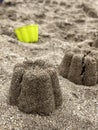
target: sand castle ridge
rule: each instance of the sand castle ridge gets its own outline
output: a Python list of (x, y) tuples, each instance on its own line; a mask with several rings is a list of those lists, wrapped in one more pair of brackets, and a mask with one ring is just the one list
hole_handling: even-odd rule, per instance
[(64, 57), (59, 67), (59, 71), (60, 75), (64, 76), (63, 77), (68, 79), (73, 82), (77, 84), (91, 86), (96, 85), (98, 82), (98, 50), (96, 42), (93, 44), (87, 44), (79, 45), (73, 48), (67, 48), (67, 51), (66, 49)]
[(58, 79), (57, 74), (54, 68), (44, 62), (45, 61), (39, 60), (34, 61), (36, 62), (28, 61), (24, 62), (21, 64), (19, 64), (15, 65), (13, 72), (13, 75), (10, 88), (10, 96), (9, 101), (11, 105), (17, 105), (20, 110), (27, 113), (36, 113), (48, 115), (61, 105), (62, 101), (62, 97)]

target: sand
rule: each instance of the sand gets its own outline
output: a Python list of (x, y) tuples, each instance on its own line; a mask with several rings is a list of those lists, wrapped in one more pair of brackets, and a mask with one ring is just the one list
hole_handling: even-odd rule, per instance
[[(45, 1), (41, 0), (17, 0), (17, 1), (10, 3), (5, 4), (0, 7), (0, 130), (98, 130), (98, 84), (95, 86), (89, 86), (91, 87), (81, 85), (77, 85), (64, 78), (59, 75), (59, 80), (62, 92), (63, 98), (63, 103), (61, 107), (55, 111), (49, 116), (40, 116), (36, 114), (26, 114), (22, 112), (15, 106), (9, 105), (8, 100), (10, 84), (12, 76), (13, 70), (14, 65), (19, 62), (23, 62), (25, 60), (32, 60), (41, 59), (50, 62), (56, 68), (58, 67), (65, 53), (66, 48), (69, 46), (75, 46), (78, 44), (85, 44), (85, 42), (93, 41), (98, 35), (98, 2), (97, 0), (62, 0), (65, 2), (61, 2), (61, 0), (53, 0), (49, 1), (49, 0)], [(39, 42), (35, 44), (28, 44), (19, 42), (16, 37), (14, 33), (14, 29), (19, 26), (27, 24), (32, 24), (30, 23), (35, 23), (39, 24)]]
[(16, 105), (22, 111), (26, 113), (38, 114), (43, 115), (49, 115), (56, 109), (60, 106), (62, 105), (62, 97), (61, 88), (59, 84), (59, 81), (58, 76), (56, 71), (52, 65), (50, 65), (42, 60), (36, 60), (35, 62), (29, 61), (24, 62), (21, 64), (19, 64), (19, 63), (15, 65), (12, 78), (10, 89), (9, 103), (12, 105)]

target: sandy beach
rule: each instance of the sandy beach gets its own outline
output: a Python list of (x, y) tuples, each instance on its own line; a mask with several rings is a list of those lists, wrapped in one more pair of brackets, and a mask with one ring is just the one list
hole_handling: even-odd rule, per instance
[[(76, 44), (84, 44), (87, 42), (93, 42), (98, 36), (98, 1), (96, 0), (36, 0), (19, 0), (15, 1), (5, 1), (5, 3), (0, 6), (0, 130), (98, 130), (98, 85), (92, 86), (77, 85), (73, 83), (59, 75), (58, 74), (61, 89), (63, 98), (63, 104), (49, 116), (41, 116), (37, 114), (27, 114), (22, 112), (18, 110), (17, 106), (11, 106), (8, 101), (10, 84), (13, 72), (14, 65), (17, 63), (20, 63), (24, 61), (29, 60), (35, 61), (37, 59), (41, 59), (50, 63), (57, 69), (62, 60), (65, 53), (66, 48), (70, 46), (73, 47), (78, 45)], [(14, 31), (15, 27), (20, 27), (28, 24), (38, 24), (39, 28), (39, 39), (38, 43), (33, 43), (29, 44), (18, 41)]]

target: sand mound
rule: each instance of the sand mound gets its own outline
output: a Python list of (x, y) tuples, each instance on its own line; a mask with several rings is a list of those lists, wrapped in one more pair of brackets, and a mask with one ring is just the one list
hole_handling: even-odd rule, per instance
[(89, 44), (85, 45), (85, 44), (82, 46), (80, 45), (74, 48), (69, 48), (65, 53), (65, 55), (59, 67), (59, 72), (63, 77), (68, 79), (73, 82), (77, 84), (80, 84), (89, 86), (96, 85), (98, 82), (98, 49), (96, 47), (96, 43), (97, 45), (96, 41), (93, 45), (95, 46), (90, 46)]
[(59, 83), (56, 71), (42, 60), (36, 60), (35, 62), (29, 61), (24, 62), (21, 64), (17, 64), (14, 68), (14, 70), (11, 84), (10, 91), (10, 104), (15, 105), (17, 105), (20, 110), (27, 113), (36, 113), (48, 115), (52, 112), (59, 106), (61, 105), (62, 101), (61, 91), (60, 90)]

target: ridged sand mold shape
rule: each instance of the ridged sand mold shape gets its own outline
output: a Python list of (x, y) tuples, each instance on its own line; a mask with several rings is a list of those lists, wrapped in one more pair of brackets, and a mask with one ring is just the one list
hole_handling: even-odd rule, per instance
[(68, 48), (65, 53), (64, 57), (58, 69), (59, 70), (59, 74), (65, 78), (66, 78), (73, 82), (77, 84), (83, 85), (90, 86), (96, 85), (98, 82), (98, 49), (96, 47), (96, 43), (94, 43), (91, 47), (90, 44), (85, 44), (81, 46), (80, 45), (76, 47), (72, 48)]
[(49, 115), (51, 113), (62, 104), (62, 96), (57, 75), (56, 70), (48, 64), (41, 60), (36, 60), (35, 62), (29, 61), (23, 62), (22, 64), (18, 64), (14, 67), (12, 79), (10, 89), (9, 103), (12, 105), (16, 105), (22, 111), (28, 113), (37, 113), (45, 115)]

